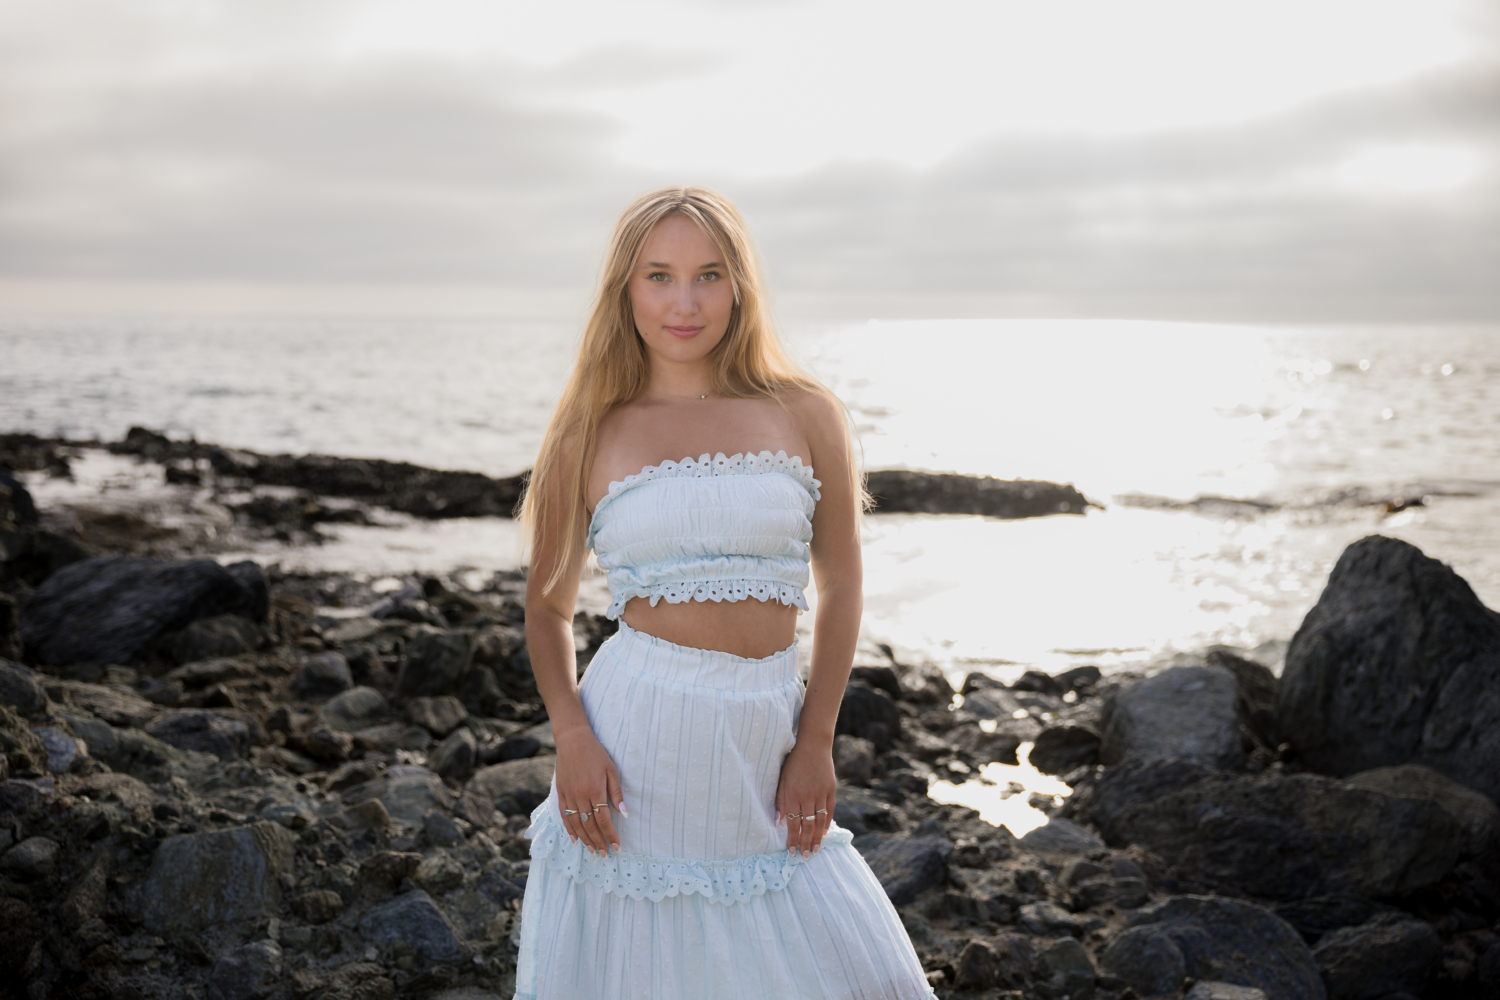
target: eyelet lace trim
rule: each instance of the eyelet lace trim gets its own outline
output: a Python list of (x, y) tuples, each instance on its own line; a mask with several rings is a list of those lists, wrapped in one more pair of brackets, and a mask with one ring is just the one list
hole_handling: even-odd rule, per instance
[[(715, 903), (730, 905), (785, 888), (797, 868), (806, 861), (789, 850), (725, 860), (704, 860), (653, 857), (616, 851), (607, 856), (588, 853), (582, 841), (573, 842), (556, 816), (554, 803), (550, 800), (539, 806), (527, 835), (532, 837), (530, 858), (570, 877), (577, 885), (586, 882), (614, 895), (658, 902), (669, 896), (698, 894)], [(831, 824), (823, 840), (824, 845), (851, 843), (852, 833)]]
[(688, 457), (678, 462), (668, 461), (656, 466), (646, 466), (640, 473), (626, 476), (624, 480), (611, 483), (607, 496), (612, 497), (624, 490), (641, 483), (661, 478), (698, 478), (718, 476), (781, 473), (788, 475), (804, 487), (815, 501), (820, 500), (820, 481), (814, 478), (812, 467), (804, 465), (799, 456), (789, 457), (783, 449), (773, 454), (768, 450), (755, 454), (738, 453), (729, 457), (720, 452), (711, 457), (706, 453), (696, 459)]
[(774, 600), (806, 612), (809, 608), (802, 589), (797, 586), (770, 581), (749, 579), (702, 580), (682, 581), (660, 584), (647, 588), (630, 588), (615, 597), (605, 617), (617, 618), (623, 611), (629, 600), (636, 597), (647, 597), (652, 607), (664, 598), (670, 605), (694, 601), (734, 602), (753, 598), (764, 602)]

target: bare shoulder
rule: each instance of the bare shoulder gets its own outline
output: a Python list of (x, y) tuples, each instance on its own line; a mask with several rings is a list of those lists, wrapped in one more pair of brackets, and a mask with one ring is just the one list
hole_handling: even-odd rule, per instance
[(787, 410), (798, 424), (798, 428), (816, 450), (833, 446), (842, 449), (847, 436), (846, 411), (832, 395), (805, 389), (798, 389), (786, 394), (783, 398)]

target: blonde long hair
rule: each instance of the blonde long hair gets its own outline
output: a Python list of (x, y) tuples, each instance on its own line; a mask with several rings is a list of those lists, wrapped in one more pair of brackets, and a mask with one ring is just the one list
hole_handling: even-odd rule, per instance
[[(597, 293), (570, 377), (548, 428), (518, 514), (528, 529), (534, 553), (544, 538), (558, 538), (557, 559), (542, 592), (550, 591), (585, 547), (588, 524), (586, 482), (596, 454), (598, 424), (613, 407), (635, 400), (647, 388), (649, 365), (645, 346), (635, 328), (627, 283), (653, 227), (670, 215), (683, 215), (701, 228), (724, 258), (735, 301), (725, 335), (709, 355), (715, 395), (781, 400), (781, 393), (799, 389), (826, 397), (848, 414), (835, 395), (790, 358), (778, 337), (764, 299), (760, 272), (743, 218), (727, 197), (705, 187), (664, 187), (641, 196), (621, 214), (611, 239)], [(851, 449), (848, 467), (844, 472), (862, 509), (869, 501)]]

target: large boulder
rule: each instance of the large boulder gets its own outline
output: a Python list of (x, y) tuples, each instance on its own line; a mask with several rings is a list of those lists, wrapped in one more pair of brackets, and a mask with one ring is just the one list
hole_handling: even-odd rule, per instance
[(1028, 757), (1028, 762), (1043, 774), (1059, 775), (1066, 774), (1081, 767), (1094, 765), (1098, 760), (1101, 741), (1099, 734), (1089, 727), (1068, 723), (1047, 728), (1036, 739)]
[(1231, 775), (1182, 761), (1133, 760), (1103, 773), (1072, 807), (1074, 816), (1097, 824), (1110, 844), (1136, 844), (1156, 852), (1171, 864), (1189, 887), (1281, 900), (1348, 892), (1374, 898), (1395, 897), (1434, 885), (1464, 857), (1473, 838), (1471, 821), (1456, 816), (1435, 799), (1396, 794), (1314, 774)]
[(196, 620), (223, 614), (236, 614), (256, 622), (265, 620), (269, 606), (267, 585), (258, 565), (243, 562), (227, 568), (207, 559), (173, 561), (139, 557), (100, 557), (73, 563), (53, 574), (37, 590), (23, 611), (21, 631), (29, 658), (46, 664), (129, 664), (139, 661), (156, 641)]
[(1126, 982), (1142, 997), (1177, 996), (1186, 977), (1258, 988), (1271, 1000), (1324, 1000), (1325, 990), (1314, 956), (1292, 926), (1265, 909), (1238, 899), (1187, 895), (1146, 906), (1131, 914), (1129, 928), (1112, 940), (1102, 955), (1102, 968)]
[(1442, 958), (1443, 946), (1437, 932), (1430, 924), (1400, 913), (1381, 915), (1362, 925), (1335, 930), (1323, 937), (1314, 950), (1314, 957), (1320, 967), (1330, 1000), (1376, 1000), (1401, 990), (1419, 992)]
[(1351, 545), (1340, 557), (1319, 600), (1290, 642), (1278, 691), (1277, 714), (1280, 729), (1311, 768), (1340, 776), (1402, 763), (1420, 762), (1500, 801), (1500, 616), (1485, 607), (1456, 572), (1403, 541), (1372, 535)]
[(879, 753), (888, 750), (901, 733), (901, 715), (894, 701), (883, 691), (873, 688), (862, 682), (850, 681), (841, 702), (836, 722), (835, 735), (851, 735), (872, 741)]
[(1176, 758), (1222, 769), (1236, 769), (1244, 760), (1237, 703), (1238, 695), (1234, 674), (1222, 667), (1190, 666), (1170, 668), (1150, 677), (1124, 685), (1107, 700), (1101, 721), (1100, 762), (1110, 766), (1130, 758)]
[(272, 822), (259, 822), (239, 828), (171, 837), (159, 846), (140, 892), (141, 920), (152, 933), (171, 936), (195, 933), (216, 923), (275, 916), (281, 903), (281, 876), (292, 871), (296, 837), (286, 829)]
[(442, 963), (455, 964), (466, 960), (468, 952), (452, 925), (425, 891), (414, 889), (370, 909), (359, 921), (359, 933), (367, 940), (379, 945), (390, 945), (399, 940), (412, 947), (426, 964)]
[(460, 689), (472, 665), (474, 652), (472, 635), (468, 632), (443, 630), (425, 625), (415, 627), (406, 647), (406, 657), (397, 679), (396, 690), (398, 695), (409, 697), (419, 695), (433, 696), (454, 694)]
[(865, 859), (893, 903), (900, 906), (911, 904), (918, 894), (925, 890), (942, 884), (946, 880), (949, 860), (955, 848), (954, 843), (942, 837), (920, 837), (911, 839), (895, 838), (885, 841), (865, 855)]
[(507, 798), (512, 805), (505, 810), (510, 814), (517, 812), (528, 812), (548, 796), (555, 768), (556, 758), (551, 756), (540, 756), (506, 761), (480, 769), (469, 782), (468, 787), (474, 793), (503, 807)]

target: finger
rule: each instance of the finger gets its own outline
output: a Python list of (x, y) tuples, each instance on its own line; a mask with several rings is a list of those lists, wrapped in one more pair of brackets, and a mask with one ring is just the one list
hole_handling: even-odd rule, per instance
[(609, 848), (619, 851), (619, 837), (615, 829), (610, 805), (602, 797), (594, 801), (601, 804), (594, 805), (596, 819), (599, 831)]
[(825, 800), (825, 804), (819, 808), (824, 811), (815, 810), (817, 817), (812, 844), (813, 854), (818, 851), (830, 825), (832, 810)]
[[(806, 812), (799, 812), (799, 817), (801, 817), (798, 846), (804, 858), (810, 857), (813, 836), (816, 826), (816, 818), (813, 813), (814, 807), (808, 807)], [(807, 819), (811, 815), (814, 819)]]
[(601, 820), (607, 812), (607, 807), (597, 808), (593, 806), (592, 802), (604, 801), (602, 796), (590, 796), (590, 803), (586, 807), (590, 813), (584, 820), (583, 827), (588, 832), (591, 845), (596, 852), (604, 855), (608, 854), (609, 844), (603, 832)]
[(558, 804), (559, 812), (564, 826), (572, 842), (576, 842), (579, 837), (579, 831), (577, 827), (577, 814), (574, 806), (567, 804), (560, 796)]
[(607, 793), (606, 798), (621, 815), (628, 818), (629, 814), (623, 795), (623, 790), (616, 771), (612, 765), (606, 771), (606, 785)]

